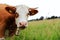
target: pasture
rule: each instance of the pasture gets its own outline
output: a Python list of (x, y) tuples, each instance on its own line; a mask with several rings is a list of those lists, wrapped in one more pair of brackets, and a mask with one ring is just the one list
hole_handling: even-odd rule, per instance
[[(29, 26), (25, 29), (20, 31), (20, 36), (13, 36), (15, 37), (11, 39), (14, 40), (60, 40), (60, 19), (50, 19), (52, 20), (47, 20), (35, 21), (29, 22)], [(10, 38), (5, 39), (8, 40), (10, 40)]]

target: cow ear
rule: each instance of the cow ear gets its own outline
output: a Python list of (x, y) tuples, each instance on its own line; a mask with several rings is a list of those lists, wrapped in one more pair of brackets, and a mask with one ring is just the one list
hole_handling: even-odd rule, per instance
[(38, 10), (32, 9), (30, 9), (28, 15), (32, 16), (33, 15), (37, 14), (38, 12)]
[(16, 11), (16, 8), (15, 7), (11, 7), (9, 6), (5, 8), (9, 13), (13, 13), (13, 15)]

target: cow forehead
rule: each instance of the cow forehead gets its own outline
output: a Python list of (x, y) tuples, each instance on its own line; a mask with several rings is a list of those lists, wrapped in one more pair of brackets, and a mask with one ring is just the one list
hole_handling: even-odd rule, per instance
[(17, 12), (19, 16), (16, 20), (20, 21), (18, 22), (23, 21), (27, 21), (28, 16), (26, 15), (29, 13), (28, 9), (30, 8), (24, 5), (18, 5), (20, 6), (16, 6), (16, 10), (17, 8), (16, 12)]
[(16, 5), (16, 10), (17, 8), (16, 12), (21, 15), (24, 14), (25, 14), (29, 13), (28, 8), (29, 10), (29, 7), (24, 5), (18, 5), (17, 7)]

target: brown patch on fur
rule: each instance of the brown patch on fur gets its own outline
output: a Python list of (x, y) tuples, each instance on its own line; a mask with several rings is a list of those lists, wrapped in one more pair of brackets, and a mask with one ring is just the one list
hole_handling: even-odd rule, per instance
[(6, 30), (10, 31), (9, 32), (9, 35), (7, 36), (13, 36), (15, 33), (17, 26), (15, 23), (15, 17), (9, 17), (6, 21), (7, 26), (6, 24)]
[[(6, 7), (8, 7), (8, 5), (5, 4), (0, 4), (0, 38), (4, 37), (5, 35), (4, 33), (5, 33), (5, 30), (8, 29), (9, 30), (9, 36), (13, 36), (14, 35), (17, 27), (15, 23), (15, 15), (16, 15), (14, 8), (12, 7), (12, 9), (9, 8), (7, 8), (7, 10), (6, 10)], [(11, 10), (9, 11), (9, 10)], [(10, 12), (10, 11), (12, 11)]]

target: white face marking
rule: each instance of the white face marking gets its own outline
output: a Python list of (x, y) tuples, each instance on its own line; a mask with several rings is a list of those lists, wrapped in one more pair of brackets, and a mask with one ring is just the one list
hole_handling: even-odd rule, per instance
[[(18, 5), (20, 6), (16, 6), (17, 11), (16, 9), (16, 11), (19, 15), (18, 19), (17, 17), (16, 20), (17, 27), (20, 27), (20, 24), (18, 23), (22, 22), (26, 22), (27, 24), (28, 19), (27, 21), (28, 17), (27, 14), (29, 13), (28, 9), (30, 8), (24, 5)], [(27, 26), (26, 24), (25, 26)]]

